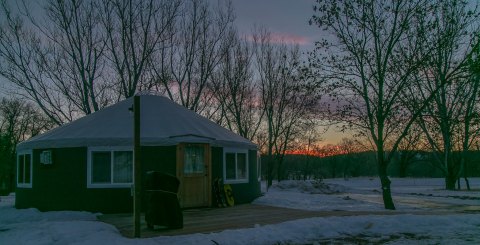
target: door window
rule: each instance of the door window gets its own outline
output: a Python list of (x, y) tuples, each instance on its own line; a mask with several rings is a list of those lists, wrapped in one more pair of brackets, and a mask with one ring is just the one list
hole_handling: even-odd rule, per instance
[(204, 146), (198, 145), (189, 145), (185, 147), (184, 158), (184, 173), (187, 174), (195, 174), (204, 173), (205, 165), (205, 150)]

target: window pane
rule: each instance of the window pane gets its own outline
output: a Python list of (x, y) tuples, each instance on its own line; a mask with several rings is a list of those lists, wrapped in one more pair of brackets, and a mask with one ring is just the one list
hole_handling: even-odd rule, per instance
[(226, 165), (225, 163), (226, 169), (226, 179), (228, 180), (232, 180), (236, 179), (235, 160), (235, 153), (226, 153), (225, 157)]
[(204, 171), (204, 147), (202, 146), (187, 146), (186, 148), (185, 146), (184, 161), (184, 172), (185, 174), (198, 173), (203, 173)]
[(24, 183), (29, 184), (31, 183), (31, 156), (30, 154), (26, 154), (25, 156), (25, 160), (24, 165), (25, 163), (24, 172)]
[(114, 160), (113, 173), (114, 183), (132, 183), (133, 176), (133, 155), (131, 151), (115, 151), (114, 154)]
[(246, 179), (247, 177), (247, 169), (246, 158), (246, 154), (244, 153), (237, 153), (237, 179)]
[(92, 152), (92, 174), (91, 172), (92, 179), (92, 183), (111, 183), (111, 153), (109, 152)]
[(18, 172), (17, 181), (19, 183), (24, 183), (24, 155), (19, 155), (18, 158), (18, 167), (17, 174)]

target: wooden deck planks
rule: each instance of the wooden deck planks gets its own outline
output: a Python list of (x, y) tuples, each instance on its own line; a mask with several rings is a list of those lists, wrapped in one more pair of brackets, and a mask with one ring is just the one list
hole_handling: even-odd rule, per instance
[[(274, 224), (292, 220), (315, 217), (340, 216), (349, 216), (371, 214), (398, 214), (398, 212), (382, 211), (374, 212), (330, 211), (310, 211), (284, 208), (267, 206), (250, 204), (245, 204), (227, 208), (212, 208), (188, 209), (183, 211), (184, 219), (184, 228), (175, 230), (159, 229), (152, 230), (147, 228), (144, 217), (141, 218), (141, 237), (167, 236), (184, 234), (217, 232), (228, 229), (249, 228), (259, 225)], [(99, 220), (114, 225), (125, 237), (133, 237), (133, 218), (132, 214), (109, 214), (99, 216)]]

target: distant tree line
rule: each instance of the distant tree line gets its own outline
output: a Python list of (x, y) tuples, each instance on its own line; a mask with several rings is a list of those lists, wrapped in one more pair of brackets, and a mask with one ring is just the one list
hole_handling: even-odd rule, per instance
[[(376, 162), (375, 152), (369, 151), (367, 152), (360, 152), (322, 157), (307, 155), (301, 155), (293, 154), (285, 156), (285, 167), (283, 170), (284, 179), (297, 180), (321, 180), (327, 178), (342, 178), (346, 179), (358, 177), (372, 177), (376, 176), (378, 172)], [(390, 177), (403, 178), (407, 177), (416, 178), (443, 178), (444, 174), (436, 162), (434, 152), (416, 151), (411, 152), (401, 151), (393, 158), (386, 173)], [(469, 164), (465, 172), (467, 177), (480, 177), (480, 164)], [(480, 151), (471, 151), (467, 154), (467, 158), (472, 162), (480, 162)], [(406, 155), (410, 155), (414, 156), (405, 164), (402, 158)], [(460, 182), (466, 184), (466, 182), (462, 181)], [(462, 184), (457, 187), (461, 188)]]

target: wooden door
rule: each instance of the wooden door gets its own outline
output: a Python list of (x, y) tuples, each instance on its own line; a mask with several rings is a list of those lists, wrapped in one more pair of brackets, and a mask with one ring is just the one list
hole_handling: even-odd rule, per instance
[(180, 180), (179, 197), (181, 206), (185, 208), (190, 207), (194, 207), (211, 206), (211, 167), (210, 146), (207, 144), (179, 144), (177, 147), (177, 176)]

